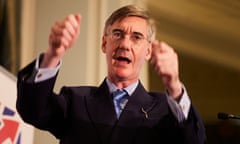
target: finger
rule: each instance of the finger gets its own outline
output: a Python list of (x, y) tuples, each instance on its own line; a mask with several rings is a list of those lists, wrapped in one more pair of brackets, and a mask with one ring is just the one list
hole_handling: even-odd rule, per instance
[[(67, 29), (66, 33), (65, 33), (67, 37), (71, 42), (72, 43), (76, 40), (79, 34), (80, 29), (81, 15), (79, 14), (75, 14), (77, 15), (69, 15), (66, 19), (66, 20), (65, 24)], [(68, 35), (72, 36), (71, 37), (71, 38), (70, 40)]]
[(81, 15), (79, 14), (75, 14), (75, 17), (78, 23), (78, 27), (80, 25), (81, 21)]
[(67, 21), (64, 21), (59, 24), (57, 24), (53, 27), (52, 32), (53, 30), (52, 35), (53, 39), (55, 36), (56, 38), (61, 37), (58, 39), (62, 39), (64, 40), (60, 40), (63, 41), (65, 46), (69, 45), (70, 46), (69, 42), (70, 43), (71, 43), (75, 40), (75, 36), (76, 38), (78, 34), (78, 30), (76, 31), (74, 30), (72, 25)]
[(52, 29), (54, 30), (56, 35), (61, 35), (67, 37), (69, 40), (73, 38), (71, 37), (74, 37), (75, 33), (76, 33), (74, 27), (71, 23), (71, 22), (67, 20), (63, 20), (63, 21), (56, 24), (56, 26)]
[(54, 43), (53, 47), (56, 47), (58, 45), (59, 48), (61, 44), (65, 44), (63, 45), (65, 46), (69, 45), (70, 41), (72, 41), (72, 38), (69, 33), (67, 29), (63, 29), (58, 27), (60, 26), (56, 26), (52, 28), (52, 32), (50, 34), (50, 41)]
[(62, 25), (60, 21), (56, 21), (58, 22), (55, 22), (51, 29), (51, 33), (54, 35), (62, 35), (62, 26), (60, 25)]
[(69, 21), (73, 27), (73, 28), (77, 28), (79, 25), (79, 20), (78, 16), (77, 16), (73, 14), (70, 15), (66, 17), (66, 21)]
[(152, 45), (155, 49), (159, 44), (159, 41), (158, 40), (154, 40), (152, 43)]
[(77, 25), (78, 25), (76, 21), (77, 20), (75, 20), (73, 15), (69, 16), (68, 17), (65, 21), (65, 25), (71, 35), (74, 36), (75, 34), (76, 28), (77, 30)]
[(161, 41), (157, 41), (157, 40), (153, 42), (152, 45), (153, 49), (152, 47), (153, 51), (153, 55), (155, 53), (160, 53), (158, 52), (162, 53), (169, 52), (174, 52), (174, 49), (165, 42)]
[(160, 47), (160, 51), (162, 52), (166, 52), (173, 53), (174, 51), (174, 49), (169, 45), (165, 42), (164, 43), (163, 41), (159, 43)]
[(72, 15), (74, 14), (70, 15), (65, 19), (70, 23), (70, 24), (75, 31), (78, 29), (79, 29), (80, 24), (81, 20), (81, 15), (79, 14)]
[(67, 16), (64, 20), (60, 21), (58, 21), (54, 24), (53, 29), (54, 33), (57, 35), (71, 35), (69, 36), (74, 37), (76, 34), (79, 28), (81, 16), (80, 15), (76, 15), (76, 16), (72, 14), (72, 15)]
[(157, 40), (156, 40), (152, 42), (152, 54), (155, 54), (157, 50), (159, 45), (159, 41)]

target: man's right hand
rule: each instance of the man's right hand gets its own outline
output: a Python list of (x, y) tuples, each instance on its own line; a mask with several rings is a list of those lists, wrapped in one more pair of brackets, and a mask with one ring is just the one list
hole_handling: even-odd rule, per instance
[(78, 37), (80, 32), (81, 15), (79, 14), (74, 14), (76, 15), (71, 14), (64, 19), (60, 21), (54, 22), (56, 23), (52, 26), (51, 31), (49, 37), (49, 47), (45, 53), (44, 52), (44, 57), (40, 65), (40, 68), (51, 68), (56, 66), (59, 62), (62, 57), (67, 50), (70, 49)]

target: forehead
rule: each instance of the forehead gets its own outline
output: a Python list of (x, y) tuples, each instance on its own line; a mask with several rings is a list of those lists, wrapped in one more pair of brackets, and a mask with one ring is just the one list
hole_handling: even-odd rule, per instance
[(144, 19), (139, 17), (131, 16), (132, 17), (127, 17), (119, 21), (119, 20), (114, 22), (112, 26), (110, 26), (110, 30), (119, 29), (123, 30), (123, 31), (128, 33), (137, 32), (141, 33), (145, 35), (147, 34), (148, 24), (147, 26), (147, 21)]

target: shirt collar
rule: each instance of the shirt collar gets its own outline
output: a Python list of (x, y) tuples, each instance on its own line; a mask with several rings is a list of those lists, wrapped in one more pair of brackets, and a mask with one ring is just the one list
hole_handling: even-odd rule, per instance
[[(137, 81), (128, 86), (123, 89), (126, 90), (129, 96), (131, 96), (137, 87), (137, 86), (139, 82), (140, 81)], [(109, 90), (110, 93), (112, 93), (118, 89), (120, 89), (118, 87), (107, 78), (106, 80)]]

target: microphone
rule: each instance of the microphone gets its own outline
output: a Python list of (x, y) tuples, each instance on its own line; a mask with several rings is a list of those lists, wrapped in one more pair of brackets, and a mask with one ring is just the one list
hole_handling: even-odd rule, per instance
[(231, 119), (239, 119), (240, 121), (240, 116), (231, 114), (223, 113), (224, 112), (219, 112), (217, 116), (219, 120), (220, 119), (224, 120)]

